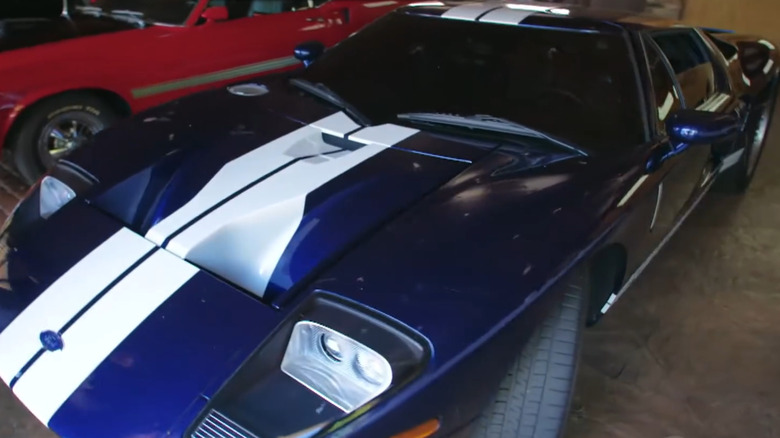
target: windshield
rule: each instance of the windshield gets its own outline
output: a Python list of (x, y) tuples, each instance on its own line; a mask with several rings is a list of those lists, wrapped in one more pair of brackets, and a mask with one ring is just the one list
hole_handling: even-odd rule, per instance
[(147, 22), (175, 25), (180, 25), (184, 24), (195, 6), (198, 4), (197, 0), (76, 0), (72, 3), (77, 11), (84, 8), (100, 8), (104, 13), (108, 14), (117, 12), (126, 14), (135, 13), (141, 17)]
[(604, 34), (489, 24), (396, 13), (391, 13), (328, 51), (298, 76), (313, 83), (322, 83), (375, 123), (399, 122), (396, 116), (403, 113), (442, 113), (464, 115), (490, 114), (549, 134), (589, 149), (599, 149), (625, 143), (635, 144), (644, 141), (644, 127), (638, 101), (639, 88), (625, 38), (619, 34)]

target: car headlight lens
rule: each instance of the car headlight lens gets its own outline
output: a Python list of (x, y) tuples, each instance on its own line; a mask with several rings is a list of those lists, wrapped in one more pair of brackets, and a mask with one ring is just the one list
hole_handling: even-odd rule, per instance
[(385, 380), (388, 372), (390, 372), (389, 365), (382, 357), (375, 354), (366, 354), (365, 352), (359, 351), (355, 357), (355, 365), (359, 375), (369, 382), (376, 385), (381, 385)]
[(322, 347), (325, 353), (333, 360), (339, 362), (343, 361), (345, 347), (341, 345), (341, 341), (334, 335), (330, 333), (324, 333), (320, 335)]
[(76, 197), (76, 193), (68, 185), (57, 179), (51, 176), (46, 176), (40, 181), (39, 210), (40, 216), (44, 219), (49, 217), (65, 205)]
[(295, 325), (281, 364), (282, 371), (286, 374), (345, 412), (351, 412), (382, 393), (392, 384), (393, 374), (390, 364), (383, 356), (360, 343), (332, 329), (310, 321), (300, 321)]

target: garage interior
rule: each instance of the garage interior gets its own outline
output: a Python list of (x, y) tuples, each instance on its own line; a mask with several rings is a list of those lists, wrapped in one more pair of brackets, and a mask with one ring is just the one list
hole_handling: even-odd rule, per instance
[[(780, 127), (772, 128), (755, 180), (745, 197), (709, 194), (618, 304), (598, 325), (586, 331), (577, 389), (567, 429), (566, 438), (704, 438), (737, 437), (766, 438), (780, 437), (780, 324), (776, 323), (780, 310), (780, 173), (775, 168), (780, 162)], [(776, 25), (780, 10), (779, 0), (685, 0), (682, 19), (688, 23), (760, 35), (780, 43), (780, 28)], [(5, 386), (0, 384), (0, 438), (50, 438), (54, 436), (16, 401)], [(0, 215), (4, 220), (26, 188), (5, 168), (0, 170)]]

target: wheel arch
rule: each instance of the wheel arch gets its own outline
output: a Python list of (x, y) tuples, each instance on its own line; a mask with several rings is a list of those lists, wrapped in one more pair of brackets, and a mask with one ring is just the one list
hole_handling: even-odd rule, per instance
[(12, 147), (14, 139), (26, 120), (35, 109), (49, 100), (63, 96), (87, 94), (96, 97), (105, 102), (123, 118), (132, 114), (132, 109), (128, 100), (116, 92), (102, 88), (76, 88), (73, 89), (45, 94), (34, 98), (24, 103), (19, 103), (15, 113), (11, 117), (10, 125), (6, 134), (3, 144), (2, 153), (4, 158), (13, 153)]

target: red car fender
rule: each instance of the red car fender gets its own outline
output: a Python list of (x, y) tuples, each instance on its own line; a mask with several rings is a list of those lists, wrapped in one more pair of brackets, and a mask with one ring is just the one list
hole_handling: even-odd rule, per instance
[(292, 57), (294, 44), (314, 38), (329, 47), (386, 13), (408, 2), (408, 0), (333, 0), (320, 7), (282, 14), (196, 25), (206, 8), (208, 0), (199, 0), (183, 26), (158, 25), (142, 29), (130, 29), (104, 34), (60, 41), (1, 54), (0, 75), (4, 91), (0, 92), (0, 148), (8, 145), (8, 137), (25, 111), (42, 99), (71, 91), (93, 90), (110, 93), (123, 101), (130, 113), (135, 113), (193, 93), (222, 86), (241, 79), (297, 68), (299, 64)]
[(75, 82), (51, 84), (43, 88), (36, 88), (25, 93), (16, 93), (10, 96), (6, 95), (7, 102), (0, 97), (0, 153), (4, 153), (12, 130), (16, 122), (25, 111), (39, 102), (51, 97), (71, 92), (88, 92), (112, 94), (123, 101), (133, 113), (138, 111), (133, 106), (133, 100), (126, 90), (120, 89), (107, 84), (102, 84), (98, 81), (86, 79), (81, 81)]

